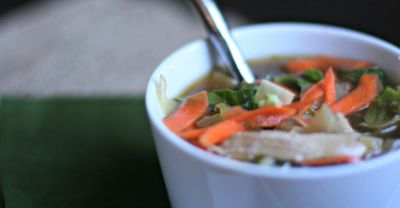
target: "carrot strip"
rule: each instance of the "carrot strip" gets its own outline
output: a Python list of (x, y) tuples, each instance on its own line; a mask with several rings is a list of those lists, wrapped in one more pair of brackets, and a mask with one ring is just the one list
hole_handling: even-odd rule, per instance
[(194, 140), (190, 140), (189, 142), (195, 146), (201, 149), (206, 150), (208, 150), (203, 146), (201, 145), (198, 139)]
[(311, 101), (315, 101), (322, 97), (323, 93), (324, 93), (323, 88), (323, 81), (325, 80), (322, 80), (320, 81), (309, 88), (304, 94), (301, 98), (301, 101), (306, 101), (304, 102)]
[(324, 97), (324, 101), (331, 104), (336, 100), (335, 78), (335, 76), (332, 68), (330, 68), (327, 72), (324, 79), (315, 84), (308, 89), (301, 98), (302, 99), (298, 102), (293, 103), (288, 106), (297, 109), (299, 114), (301, 114), (305, 112), (312, 104), (323, 96)]
[(288, 106), (297, 109), (299, 114), (301, 114), (305, 112), (312, 104), (323, 96), (324, 97), (324, 101), (330, 104), (334, 103), (336, 99), (335, 78), (335, 76), (332, 68), (330, 68), (327, 72), (324, 79), (315, 84), (308, 89), (301, 98), (302, 99), (298, 102), (293, 103)]
[(237, 116), (230, 119), (231, 120), (239, 122), (250, 121), (254, 119), (256, 119), (261, 116), (265, 117), (272, 116), (283, 116), (288, 117), (293, 115), (297, 112), (294, 108), (286, 107), (275, 107), (267, 106), (255, 110), (249, 111)]
[(264, 109), (262, 109), (257, 112), (246, 115), (241, 118), (237, 118), (239, 119), (243, 119), (242, 121), (246, 123), (249, 127), (254, 128), (269, 128), (278, 126), (281, 122), (292, 116), (296, 114), (297, 111), (293, 108), (285, 108), (287, 107), (278, 108), (264, 107)]
[(164, 124), (171, 130), (175, 132), (179, 132), (189, 127), (195, 123), (198, 119), (206, 113), (208, 106), (208, 97), (206, 91), (203, 91), (189, 97), (181, 106), (179, 106), (177, 110), (163, 120)]
[(340, 112), (346, 115), (359, 110), (369, 105), (369, 103), (375, 99), (379, 93), (380, 89), (380, 85), (378, 76), (373, 74), (364, 74), (361, 78), (359, 84), (356, 89), (351, 92), (345, 96), (340, 100), (332, 105), (332, 110), (337, 113)]
[(290, 111), (292, 112), (287, 112), (283, 114), (271, 115), (267, 116), (263, 115), (259, 115), (252, 119), (246, 122), (251, 128), (270, 128), (278, 126), (281, 122), (294, 115), (296, 111)]
[(299, 115), (305, 112), (315, 101), (316, 100), (309, 100), (305, 101), (298, 101), (290, 104), (285, 107), (287, 107), (292, 108), (297, 110), (297, 114)]
[(286, 66), (286, 68), (289, 72), (301, 74), (310, 69), (317, 69), (322, 71), (326, 71), (329, 67), (337, 68), (356, 69), (373, 66), (374, 64), (370, 62), (361, 60), (348, 59), (335, 57), (323, 56), (319, 56), (319, 57), (300, 59), (289, 61)]
[[(197, 129), (194, 125), (190, 127), (189, 127), (183, 131), (177, 133), (179, 136), (185, 139), (190, 140), (197, 139), (204, 133), (207, 128), (203, 128)], [(246, 112), (248, 112), (240, 106), (233, 106), (229, 111), (224, 114), (224, 120), (227, 120), (233, 117), (238, 116)]]
[(181, 132), (176, 133), (179, 134), (177, 135), (187, 140), (195, 140), (199, 138), (206, 130), (208, 128), (201, 128), (199, 129), (191, 129), (185, 130)]
[(322, 87), (323, 83), (324, 80), (322, 80), (320, 81), (309, 88), (304, 94), (301, 98), (301, 100), (297, 102), (295, 102), (287, 106), (288, 107), (292, 108), (297, 109), (299, 115), (303, 113), (316, 101), (322, 97), (324, 92)]
[(326, 73), (324, 80), (323, 86), (324, 94), (324, 102), (328, 104), (329, 105), (333, 104), (336, 100), (336, 92), (335, 79), (335, 75), (331, 66)]
[(359, 162), (361, 160), (357, 158), (352, 156), (343, 155), (339, 155), (337, 156), (332, 156), (315, 159), (302, 162), (299, 164), (306, 166), (323, 166), (339, 164), (343, 164)]
[[(296, 114), (296, 110), (292, 108), (282, 107), (283, 108), (271, 107), (265, 107), (261, 108), (251, 111), (246, 111), (240, 107), (232, 113), (238, 113), (229, 117), (224, 121), (213, 125), (206, 128), (196, 129), (189, 129), (176, 133), (181, 137), (187, 140), (194, 140), (202, 137), (208, 133), (209, 129), (217, 128), (219, 131), (222, 128), (230, 128), (225, 126), (231, 123), (233, 130), (237, 130), (239, 126), (243, 126), (245, 124), (252, 128), (269, 127), (274, 127), (280, 124), (284, 120)], [(226, 139), (225, 137), (222, 139), (214, 139), (217, 141), (221, 141)], [(227, 133), (231, 132), (235, 133), (237, 131), (229, 131), (228, 129)], [(230, 133), (228, 137), (231, 135)]]
[(200, 136), (199, 140), (200, 144), (204, 147), (208, 147), (214, 144), (216, 144), (222, 142), (227, 139), (232, 135), (235, 133), (246, 130), (245, 129), (245, 128), (241, 123), (231, 120), (227, 120), (220, 123), (218, 123), (210, 127)]

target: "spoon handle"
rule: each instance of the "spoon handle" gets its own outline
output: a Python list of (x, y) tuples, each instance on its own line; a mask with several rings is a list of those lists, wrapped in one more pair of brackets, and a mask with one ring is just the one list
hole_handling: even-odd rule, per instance
[(218, 53), (221, 58), (227, 65), (228, 69), (233, 76), (240, 81), (244, 81), (247, 83), (255, 83), (255, 78), (253, 73), (246, 61), (244, 59), (236, 43), (232, 37), (230, 31), (222, 14), (219, 9), (214, 0), (191, 0), (192, 3), (198, 11), (205, 25), (210, 37), (211, 42), (216, 49)]

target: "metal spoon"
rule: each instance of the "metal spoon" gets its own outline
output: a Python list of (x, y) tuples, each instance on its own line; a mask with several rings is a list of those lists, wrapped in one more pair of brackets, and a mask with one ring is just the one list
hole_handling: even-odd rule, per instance
[(234, 78), (238, 79), (240, 81), (244, 81), (247, 83), (251, 83), (255, 82), (255, 77), (251, 69), (243, 57), (237, 45), (232, 36), (225, 20), (214, 0), (190, 0), (196, 9), (199, 13), (204, 23), (209, 35), (212, 45), (214, 46), (220, 57), (227, 65), (228, 69)]

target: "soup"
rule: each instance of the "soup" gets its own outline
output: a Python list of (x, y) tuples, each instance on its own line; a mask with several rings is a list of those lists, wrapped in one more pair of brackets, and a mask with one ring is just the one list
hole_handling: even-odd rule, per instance
[[(239, 83), (231, 78), (223, 68), (216, 67), (207, 77), (200, 80), (187, 89), (180, 98), (176, 98), (176, 107), (164, 120), (164, 124), (177, 135), (200, 148), (221, 156), (261, 165), (272, 166), (288, 165), (293, 166), (324, 166), (342, 164), (357, 163), (393, 150), (398, 144), (397, 139), (400, 132), (398, 125), (400, 118), (400, 92), (387, 78), (383, 69), (372, 62), (325, 56), (309, 57), (276, 57), (250, 62), (258, 81), (251, 84)], [(160, 94), (160, 100), (167, 99)]]

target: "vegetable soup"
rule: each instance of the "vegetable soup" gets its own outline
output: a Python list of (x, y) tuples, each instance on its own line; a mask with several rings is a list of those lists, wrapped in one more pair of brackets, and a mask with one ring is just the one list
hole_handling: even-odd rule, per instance
[(220, 67), (214, 68), (211, 73), (188, 88), (181, 97), (171, 100), (165, 97), (164, 86), (159, 86), (159, 99), (161, 104), (172, 106), (163, 122), (169, 129), (185, 140), (200, 148), (221, 156), (265, 166), (322, 166), (357, 163), (393, 150), (398, 146), (400, 114), (400, 91), (387, 78), (383, 69), (377, 65), (368, 61), (326, 56), (303, 57), (294, 56), (292, 57), (272, 57), (251, 62), (252, 67), (257, 78), (257, 83), (240, 83), (230, 77), (226, 70)]

